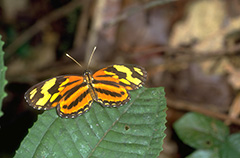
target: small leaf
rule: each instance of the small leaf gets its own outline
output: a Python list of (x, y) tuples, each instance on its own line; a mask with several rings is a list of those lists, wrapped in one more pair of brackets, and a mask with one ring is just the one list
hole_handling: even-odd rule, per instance
[(190, 146), (194, 148), (201, 149), (205, 149), (214, 148), (219, 146), (224, 142), (227, 137), (229, 133), (229, 130), (227, 126), (222, 122), (218, 120), (208, 117), (207, 116), (195, 113), (189, 113), (185, 115), (179, 120), (174, 124), (174, 128), (179, 138), (185, 143)]
[(224, 144), (222, 144), (220, 152), (220, 157), (223, 158), (239, 158), (240, 156), (240, 133), (238, 133), (230, 135)]
[(40, 116), (38, 120), (30, 130), (29, 133), (23, 141), (15, 156), (16, 158), (29, 157), (100, 157), (157, 157), (162, 149), (166, 119), (166, 101), (164, 97), (165, 94), (163, 88), (142, 88), (131, 92), (131, 101), (127, 104), (118, 108), (105, 108), (96, 103), (94, 103), (90, 111), (74, 119), (63, 119), (58, 117), (55, 110), (46, 111)]
[(7, 84), (7, 80), (5, 78), (5, 73), (7, 68), (4, 65), (4, 51), (2, 50), (4, 43), (1, 39), (2, 37), (0, 34), (0, 118), (3, 114), (2, 109), (2, 102), (4, 98), (6, 95), (6, 94), (4, 90), (5, 85)]
[(186, 157), (187, 158), (219, 158), (218, 153), (218, 151), (216, 150), (197, 150), (193, 152), (193, 153)]

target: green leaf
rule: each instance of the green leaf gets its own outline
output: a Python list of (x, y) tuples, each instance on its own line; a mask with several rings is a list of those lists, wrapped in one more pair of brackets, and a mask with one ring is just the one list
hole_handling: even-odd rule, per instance
[(131, 101), (127, 104), (118, 108), (105, 108), (96, 103), (94, 103), (90, 111), (74, 119), (63, 119), (58, 117), (55, 110), (46, 111), (40, 116), (38, 120), (30, 130), (28, 134), (23, 141), (15, 156), (16, 158), (29, 157), (85, 157), (151, 157), (157, 157), (162, 149), (166, 119), (166, 101), (164, 96), (165, 94), (163, 88), (140, 88), (139, 90), (131, 91)]
[(223, 158), (239, 158), (240, 156), (240, 133), (238, 133), (230, 135), (224, 144), (222, 144), (220, 152), (220, 157)]
[(218, 120), (208, 117), (207, 116), (195, 113), (189, 113), (185, 115), (179, 120), (174, 124), (174, 128), (179, 138), (186, 144), (194, 148), (201, 149), (206, 149), (219, 147), (225, 140), (229, 134), (229, 130), (227, 126), (222, 122)]
[(218, 153), (218, 151), (216, 150), (197, 150), (193, 152), (193, 153), (186, 157), (187, 158), (219, 158)]
[(5, 73), (7, 68), (4, 65), (4, 52), (2, 48), (3, 48), (4, 43), (1, 39), (2, 37), (0, 34), (0, 118), (3, 114), (3, 113), (1, 109), (2, 109), (2, 102), (4, 98), (6, 95), (6, 94), (4, 90), (5, 85), (7, 84), (7, 80), (5, 78)]

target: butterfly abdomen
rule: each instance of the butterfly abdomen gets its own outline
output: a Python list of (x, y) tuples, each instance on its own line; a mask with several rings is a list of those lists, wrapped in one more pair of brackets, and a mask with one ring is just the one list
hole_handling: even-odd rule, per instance
[(92, 76), (90, 71), (85, 71), (84, 76), (84, 82), (86, 82), (89, 90), (89, 92), (93, 100), (96, 101), (98, 100), (98, 96), (93, 86), (93, 83), (92, 83), (94, 80)]

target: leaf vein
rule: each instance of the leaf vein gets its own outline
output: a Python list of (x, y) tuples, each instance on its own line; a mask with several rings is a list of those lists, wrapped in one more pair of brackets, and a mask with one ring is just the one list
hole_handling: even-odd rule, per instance
[(109, 129), (105, 132), (103, 136), (96, 145), (92, 151), (89, 155), (88, 157), (90, 157), (92, 155), (96, 148), (103, 140), (107, 134), (119, 120), (123, 114), (125, 114), (127, 111), (132, 105), (137, 98), (139, 98), (139, 97), (145, 90), (142, 91), (142, 92), (137, 95), (131, 103), (129, 103), (129, 104), (123, 112), (121, 115), (120, 113), (120, 115), (113, 123)]
[[(80, 132), (80, 133), (82, 136), (82, 138), (86, 141), (84, 142), (88, 142), (86, 138), (84, 137), (83, 133), (78, 124), (77, 122), (78, 131), (77, 132), (81, 131)], [(89, 148), (92, 149), (92, 145), (91, 147), (90, 143), (88, 143)]]
[(69, 134), (73, 144), (74, 144), (74, 146), (79, 153), (80, 153), (81, 157), (84, 157), (79, 151), (76, 145), (76, 143), (75, 143), (71, 133), (70, 132), (66, 126), (65, 123), (61, 122), (65, 128), (66, 130), (67, 128), (67, 131)]
[[(114, 152), (125, 153), (129, 154), (142, 155), (142, 154), (137, 153), (133, 152), (121, 151), (116, 150), (107, 148), (100, 146), (98, 147), (101, 148), (105, 150), (113, 151)], [(119, 157), (121, 157), (120, 154)]]
[(95, 136), (99, 139), (101, 139), (95, 132), (91, 127), (90, 124), (92, 123), (89, 123), (88, 118), (87, 120), (86, 115), (84, 115), (85, 119), (87, 123), (87, 124), (92, 132), (92, 134), (93, 132)]

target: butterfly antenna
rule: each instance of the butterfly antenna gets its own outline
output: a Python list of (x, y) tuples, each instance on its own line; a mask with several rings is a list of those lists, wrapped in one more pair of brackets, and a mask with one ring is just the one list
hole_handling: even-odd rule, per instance
[(83, 66), (72, 57), (70, 55), (66, 53), (66, 56), (73, 60), (75, 63), (81, 67)]
[(88, 62), (87, 68), (87, 70), (90, 64), (94, 53), (96, 49), (96, 46), (95, 46), (92, 52)]

